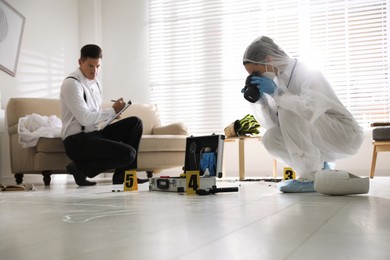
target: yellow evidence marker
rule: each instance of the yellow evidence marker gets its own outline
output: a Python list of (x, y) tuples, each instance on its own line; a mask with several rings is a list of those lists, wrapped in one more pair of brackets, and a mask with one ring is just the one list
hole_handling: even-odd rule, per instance
[(285, 167), (284, 170), (284, 180), (296, 179), (296, 175), (295, 171), (291, 168), (289, 167)]
[(130, 171), (125, 171), (124, 182), (124, 187), (123, 191), (133, 191), (138, 190), (138, 185), (137, 174), (135, 170), (128, 170)]
[(200, 176), (199, 171), (187, 171), (186, 174), (186, 194), (193, 195), (195, 195), (198, 188), (199, 189), (200, 187)]

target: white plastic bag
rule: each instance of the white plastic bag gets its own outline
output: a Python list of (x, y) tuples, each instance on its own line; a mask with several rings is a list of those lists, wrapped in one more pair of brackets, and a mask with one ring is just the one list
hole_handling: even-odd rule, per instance
[(19, 118), (18, 126), (19, 142), (24, 148), (32, 147), (36, 146), (40, 137), (52, 138), (61, 137), (62, 121), (57, 116), (53, 115), (49, 116), (42, 116), (34, 113), (25, 117)]

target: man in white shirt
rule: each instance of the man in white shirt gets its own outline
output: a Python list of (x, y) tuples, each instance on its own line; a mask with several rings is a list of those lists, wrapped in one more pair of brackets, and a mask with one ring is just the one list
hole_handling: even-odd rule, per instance
[(80, 186), (88, 186), (95, 185), (96, 182), (88, 181), (86, 177), (92, 178), (101, 173), (108, 170), (115, 169), (113, 177), (113, 184), (122, 184), (124, 180), (124, 172), (127, 170), (133, 170), (137, 168), (137, 158), (138, 150), (143, 128), (141, 119), (134, 117), (125, 118), (109, 125), (103, 129), (98, 128), (100, 124), (106, 122), (115, 116), (125, 105), (122, 97), (114, 102), (112, 108), (106, 109), (102, 109), (102, 89), (97, 77), (101, 65), (102, 55), (102, 51), (99, 46), (92, 44), (88, 44), (81, 48), (81, 53), (79, 61), (79, 69), (69, 75), (63, 82), (60, 95), (63, 126), (62, 129), (62, 137), (67, 155), (73, 162), (66, 167), (68, 172), (73, 175), (76, 183)]

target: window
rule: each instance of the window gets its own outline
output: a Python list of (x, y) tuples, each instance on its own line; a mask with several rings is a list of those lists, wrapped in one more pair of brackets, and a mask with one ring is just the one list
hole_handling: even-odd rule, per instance
[(363, 127), (367, 128), (372, 121), (388, 121), (390, 117), (390, 83), (389, 32), (390, 17), (388, 0), (300, 0), (259, 1), (255, 0), (233, 0), (229, 1), (217, 0), (149, 0), (149, 54), (151, 89), (151, 101), (158, 105), (163, 123), (183, 121), (189, 126), (191, 134), (200, 134), (223, 133), (223, 129), (230, 123), (245, 116), (250, 110), (240, 91), (244, 84), (247, 74), (242, 64), (242, 56), (248, 44), (259, 35), (267, 35), (293, 56), (319, 67), (329, 80), (342, 101)]

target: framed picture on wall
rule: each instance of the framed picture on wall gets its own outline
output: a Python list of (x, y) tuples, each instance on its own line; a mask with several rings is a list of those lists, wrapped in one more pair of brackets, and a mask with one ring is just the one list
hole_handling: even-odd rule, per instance
[(15, 9), (3, 0), (0, 0), (0, 69), (1, 69), (12, 76), (15, 76), (19, 55), (25, 21), (25, 17), (21, 14)]

